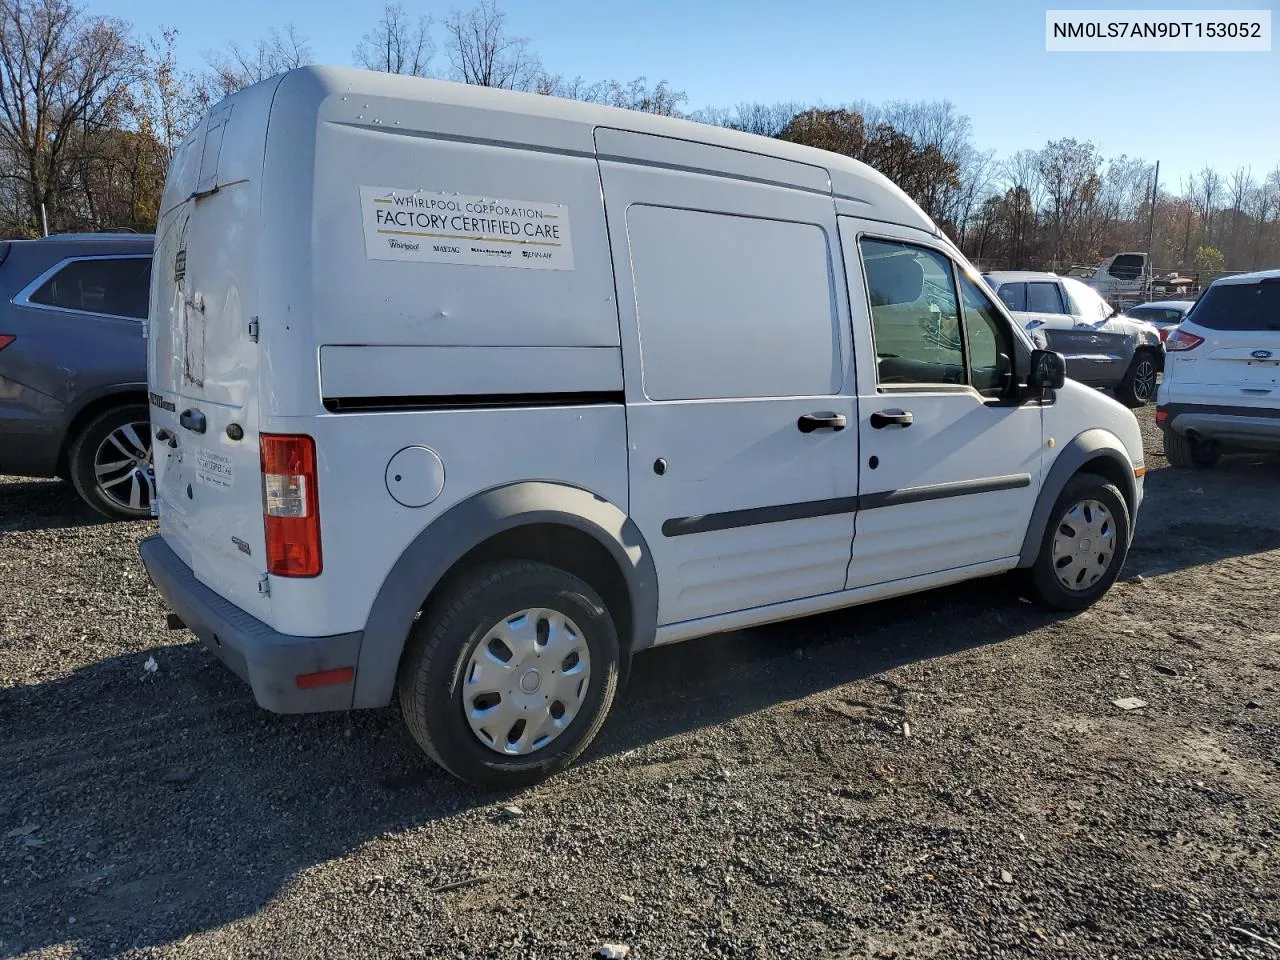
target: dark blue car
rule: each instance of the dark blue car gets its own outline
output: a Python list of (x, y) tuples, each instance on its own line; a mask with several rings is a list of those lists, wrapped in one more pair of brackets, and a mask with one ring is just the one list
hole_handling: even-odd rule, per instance
[(135, 519), (149, 516), (153, 488), (147, 393), (147, 363), (144, 330), (148, 305), (153, 236), (130, 234), (78, 234), (0, 243), (0, 474), (40, 477), (59, 476), (71, 482), (81, 497), (97, 511), (113, 518)]

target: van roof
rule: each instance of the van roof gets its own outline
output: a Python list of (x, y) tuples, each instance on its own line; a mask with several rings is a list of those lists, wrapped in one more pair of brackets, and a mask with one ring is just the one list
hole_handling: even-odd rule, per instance
[[(824, 168), (828, 172), (832, 195), (868, 206), (860, 215), (915, 227), (939, 236), (940, 231), (918, 205), (887, 177), (865, 164), (839, 154), (702, 123), (544, 95), (340, 67), (307, 66), (280, 76), (272, 110), (314, 110), (320, 106), (313, 98), (318, 91), (324, 100), (334, 95), (356, 98), (363, 96), (429, 102), (496, 113), (542, 118), (573, 130), (576, 145), (584, 129), (607, 128), (683, 140), (763, 155)], [(380, 117), (379, 132), (395, 132), (387, 117)], [(495, 131), (495, 139), (509, 139), (500, 131)], [(521, 142), (516, 134), (508, 142)]]

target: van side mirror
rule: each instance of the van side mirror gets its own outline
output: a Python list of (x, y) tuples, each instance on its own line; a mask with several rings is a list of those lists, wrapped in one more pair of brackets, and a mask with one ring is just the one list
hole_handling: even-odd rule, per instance
[(1063, 355), (1053, 351), (1038, 349), (1032, 352), (1027, 385), (1033, 389), (1059, 389), (1063, 387), (1066, 375), (1066, 363)]

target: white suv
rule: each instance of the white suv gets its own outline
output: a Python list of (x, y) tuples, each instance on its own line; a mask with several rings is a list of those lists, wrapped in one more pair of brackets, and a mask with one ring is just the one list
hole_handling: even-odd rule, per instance
[(1235, 450), (1280, 450), (1280, 269), (1219, 279), (1208, 288), (1166, 344), (1167, 358), (1163, 382), (1159, 389), (1156, 419), (1164, 434), (1167, 457), (1174, 466), (1211, 467), (1223, 453)]

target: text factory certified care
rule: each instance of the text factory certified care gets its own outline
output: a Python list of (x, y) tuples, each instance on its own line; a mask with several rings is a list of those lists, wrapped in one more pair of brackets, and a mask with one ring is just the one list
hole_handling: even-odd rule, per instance
[(411, 189), (361, 186), (361, 206), (367, 258), (373, 259), (565, 270), (574, 269), (569, 210), (560, 204), (470, 196)]

